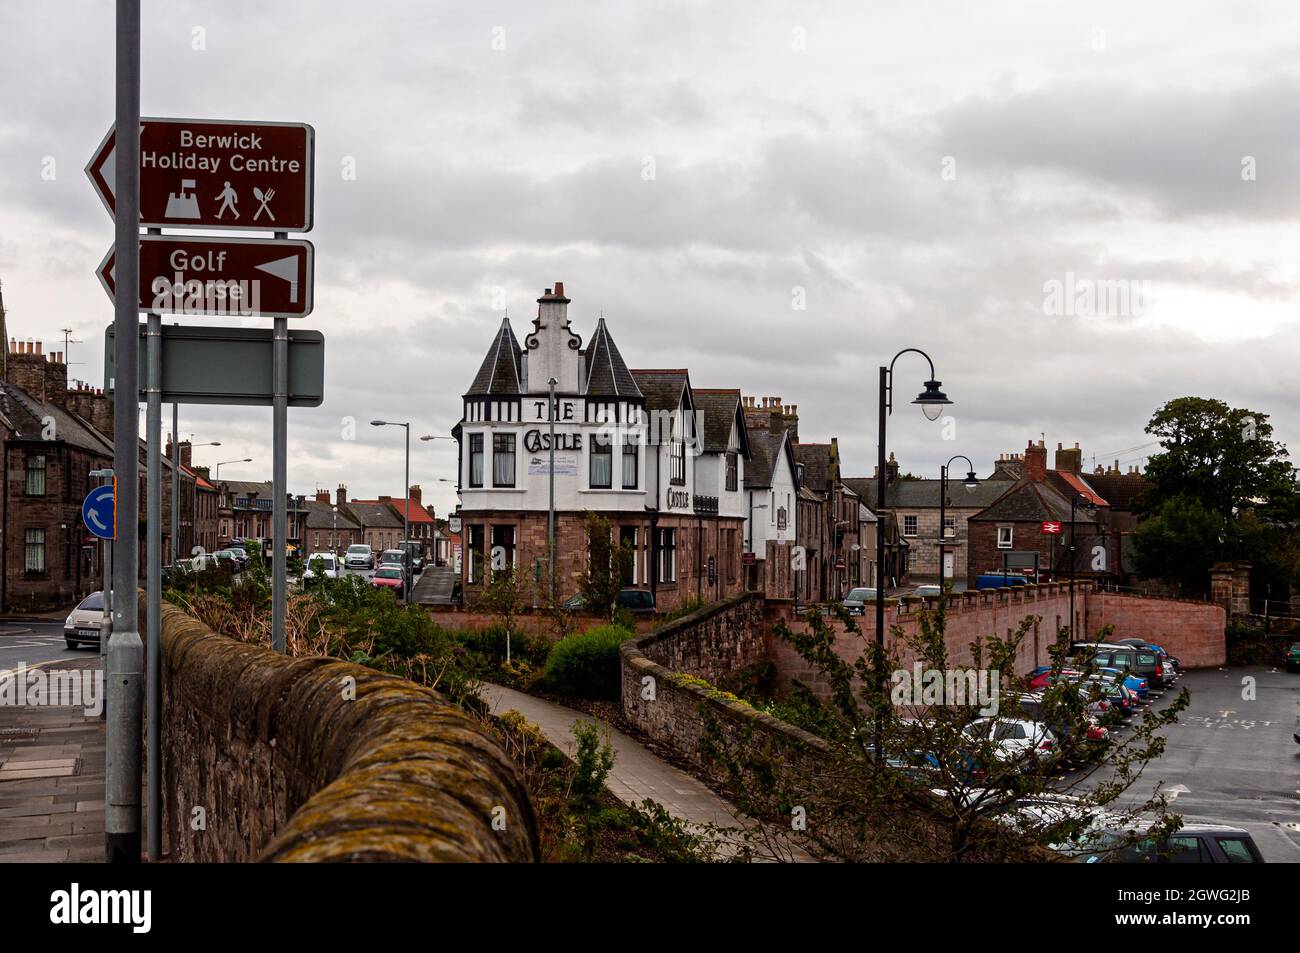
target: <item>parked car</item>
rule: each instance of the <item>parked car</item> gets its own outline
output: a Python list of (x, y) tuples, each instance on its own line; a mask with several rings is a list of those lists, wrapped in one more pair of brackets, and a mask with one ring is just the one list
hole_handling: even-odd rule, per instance
[(1096, 670), (1101, 673), (1122, 678), (1125, 686), (1137, 696), (1140, 701), (1145, 701), (1149, 693), (1149, 682), (1140, 676), (1130, 673), (1126, 673), (1117, 668), (1103, 667)]
[(405, 566), (407, 555), (405, 551), (401, 549), (387, 549), (380, 554), (379, 563), (380, 567), (388, 565)]
[(991, 741), (995, 758), (1001, 762), (1015, 762), (1032, 758), (1041, 761), (1051, 756), (1056, 748), (1057, 738), (1045, 724), (1025, 718), (999, 716), (976, 719), (964, 729), (964, 733), (973, 739)]
[(866, 604), (875, 602), (877, 595), (877, 589), (869, 587), (852, 588), (842, 601), (842, 605), (849, 613), (855, 615), (864, 613)]
[(940, 596), (942, 592), (941, 587), (936, 584), (924, 584), (916, 587), (910, 594), (911, 596), (925, 598), (932, 598)]
[(1104, 829), (1088, 837), (1079, 845), (1058, 850), (1071, 856), (1072, 861), (1087, 863), (1264, 863), (1263, 859), (1250, 833), (1242, 828), (1224, 825), (1195, 823), (1185, 825), (1166, 837), (1140, 839), (1136, 843), (1124, 844), (1127, 835), (1115, 829)]
[(353, 544), (348, 547), (344, 558), (345, 568), (350, 569), (356, 569), (371, 570), (375, 568), (375, 557), (372, 548), (365, 544)]
[[(619, 591), (616, 598), (616, 608), (629, 612), (635, 615), (652, 614), (656, 611), (656, 602), (654, 593), (648, 590), (632, 588), (624, 588)], [(581, 593), (578, 593), (563, 602), (560, 606), (571, 611), (581, 611), (585, 606), (585, 601)]]
[(1160, 645), (1149, 641), (1138, 639), (1117, 639), (1114, 644), (1132, 646), (1138, 648), (1144, 648), (1155, 653), (1159, 656), (1162, 667), (1165, 671), (1164, 676), (1165, 684), (1170, 685), (1181, 676), (1179, 661), (1172, 656)]
[(1115, 668), (1145, 677), (1150, 685), (1161, 687), (1173, 681), (1172, 672), (1166, 670), (1162, 663), (1161, 656), (1153, 650), (1134, 646), (1123, 646), (1103, 645), (1096, 648), (1091, 662), (1095, 668)]
[(1285, 667), (1287, 672), (1296, 671), (1300, 671), (1300, 642), (1296, 642), (1290, 646), (1286, 659)]
[[(1069, 744), (1076, 726), (1066, 721), (1057, 720), (1049, 723), (1047, 716), (1047, 707), (1041, 693), (1027, 693), (1012, 696), (1008, 700), (1014, 701), (1021, 714), (1028, 719), (1036, 723), (1046, 724), (1054, 736), (1063, 744)], [(1091, 718), (1084, 728), (1086, 740), (1092, 742), (1102, 742), (1109, 739), (1109, 731)]]
[(400, 565), (386, 565), (378, 567), (371, 578), (371, 586), (393, 589), (400, 593), (403, 587), (404, 579), (404, 572)]
[(219, 562), (228, 564), (232, 571), (239, 571), (246, 567), (250, 560), (243, 549), (227, 548), (214, 552), (213, 554)]
[(992, 573), (984, 573), (977, 577), (976, 590), (991, 589), (1005, 587), (1019, 587), (1029, 585), (1029, 580), (1024, 574), (996, 572)]
[(84, 645), (98, 646), (100, 642), (100, 627), (104, 614), (104, 599), (102, 591), (96, 591), (85, 597), (72, 611), (67, 617), (64, 624), (64, 634), (67, 648), (74, 649)]
[(338, 578), (340, 570), (338, 557), (333, 552), (318, 552), (310, 555), (305, 564), (302, 576), (303, 584), (307, 585), (310, 581), (318, 578), (331, 579)]
[(216, 568), (222, 568), (223, 564), (226, 568), (233, 568), (233, 561), (228, 559), (224, 564), (215, 553), (203, 553), (192, 558), (190, 562), (193, 571), (197, 573)]
[(412, 541), (408, 540), (403, 542), (403, 546), (409, 555), (409, 563), (410, 569), (413, 575), (421, 573), (424, 567), (424, 545), (419, 541)]

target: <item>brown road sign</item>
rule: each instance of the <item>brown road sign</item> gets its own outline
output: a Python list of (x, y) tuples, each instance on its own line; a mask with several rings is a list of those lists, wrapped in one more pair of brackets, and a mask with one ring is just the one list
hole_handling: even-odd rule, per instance
[[(141, 235), (140, 244), (138, 304), (139, 311), (196, 316), (246, 317), (265, 316), (303, 317), (312, 311), (314, 248), (309, 241), (216, 237)], [(96, 271), (111, 300), (115, 298), (114, 253), (111, 249)]]
[[(314, 129), (307, 124), (159, 118), (142, 118), (140, 137), (140, 223), (146, 227), (199, 228), (282, 231), (306, 231), (312, 228), (314, 175)], [(114, 213), (115, 130), (109, 130), (85, 170), (110, 215)]]

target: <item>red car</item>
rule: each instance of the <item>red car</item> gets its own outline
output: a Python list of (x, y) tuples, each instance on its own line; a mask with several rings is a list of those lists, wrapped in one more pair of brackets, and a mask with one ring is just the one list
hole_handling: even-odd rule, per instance
[(372, 586), (392, 589), (400, 593), (403, 587), (403, 569), (399, 566), (382, 566), (374, 572), (371, 581)]

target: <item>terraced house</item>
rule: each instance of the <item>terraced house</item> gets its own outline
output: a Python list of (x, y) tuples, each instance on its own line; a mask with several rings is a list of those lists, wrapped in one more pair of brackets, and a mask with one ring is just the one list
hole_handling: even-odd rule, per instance
[(463, 399), (461, 420), (452, 431), (459, 444), (459, 485), (464, 546), (462, 580), (469, 602), (481, 593), (485, 560), (499, 570), (509, 566), (533, 579), (536, 600), (545, 601), (548, 583), (548, 519), (554, 501), (557, 598), (575, 594), (588, 563), (587, 513), (599, 514), (611, 524), (615, 544), (627, 543), (635, 555), (625, 585), (653, 591), (659, 609), (669, 609), (688, 599), (711, 600), (742, 591), (743, 490), (749, 447), (737, 391), (695, 391), (687, 369), (629, 369), (602, 317), (586, 346), (572, 327), (562, 283), (541, 295), (532, 328), (521, 346), (508, 319), (504, 319)]

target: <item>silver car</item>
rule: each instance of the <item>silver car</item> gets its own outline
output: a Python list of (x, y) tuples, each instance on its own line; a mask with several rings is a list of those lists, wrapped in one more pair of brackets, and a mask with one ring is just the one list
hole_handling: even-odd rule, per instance
[(842, 605), (851, 615), (863, 614), (866, 604), (876, 602), (876, 589), (869, 587), (859, 587), (851, 590), (842, 601)]
[(74, 649), (84, 645), (98, 646), (100, 642), (100, 628), (104, 614), (104, 600), (102, 591), (96, 591), (87, 596), (74, 608), (65, 621), (64, 628), (65, 641), (69, 649)]

